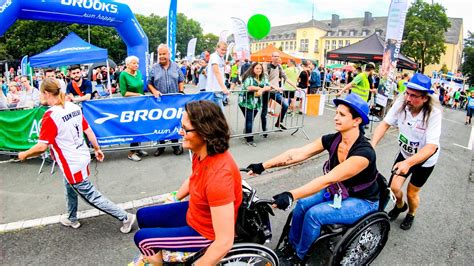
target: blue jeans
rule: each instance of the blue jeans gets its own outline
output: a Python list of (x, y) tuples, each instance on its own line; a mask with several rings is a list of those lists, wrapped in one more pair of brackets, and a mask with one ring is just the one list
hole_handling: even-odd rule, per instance
[(363, 199), (349, 197), (343, 200), (340, 209), (333, 208), (328, 205), (333, 203), (333, 200), (324, 198), (325, 189), (315, 194), (299, 200), (298, 201), (293, 211), (293, 215), (289, 237), (289, 241), (296, 251), (299, 258), (303, 259), (314, 241), (320, 236), (321, 225), (330, 224), (353, 224), (368, 213), (377, 211), (378, 207), (378, 201), (374, 202)]
[(214, 92), (214, 96), (213, 101), (220, 107), (223, 112), (224, 112), (224, 106), (223, 102), (224, 98), (224, 93), (222, 92)]
[(288, 104), (287, 100), (283, 97), (281, 93), (277, 92), (264, 92), (262, 95), (262, 106), (261, 119), (263, 132), (267, 130), (267, 118), (266, 118), (268, 111), (268, 105), (269, 99), (273, 99), (274, 100), (279, 104), (281, 105), (281, 112), (279, 116), (277, 121), (277, 125), (278, 125), (285, 120), (284, 119), (286, 113), (288, 109)]
[(69, 220), (73, 222), (77, 220), (78, 194), (82, 198), (93, 207), (122, 221), (127, 218), (127, 212), (120, 208), (115, 204), (103, 196), (87, 178), (82, 182), (75, 184), (69, 184), (65, 178), (63, 178), (65, 186), (65, 192), (66, 198), (69, 217)]
[[(245, 118), (245, 133), (251, 133), (253, 128), (253, 122), (259, 110), (257, 109), (250, 109), (240, 106), (239, 106)], [(253, 140), (253, 136), (248, 136), (250, 137), (246, 137), (247, 142), (252, 142)]]
[(196, 252), (205, 247), (209, 246), (213, 241), (205, 238), (187, 224), (186, 217), (189, 201), (159, 205), (142, 208), (137, 211), (137, 219), (140, 230), (135, 233), (134, 240), (136, 245), (142, 254), (147, 256), (151, 256), (163, 249), (174, 251)]

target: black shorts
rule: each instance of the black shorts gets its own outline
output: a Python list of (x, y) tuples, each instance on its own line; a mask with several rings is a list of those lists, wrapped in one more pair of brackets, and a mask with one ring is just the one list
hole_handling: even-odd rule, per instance
[[(434, 166), (428, 167), (422, 167), (422, 163), (411, 167), (409, 171), (406, 175), (403, 175), (403, 177), (407, 178), (411, 175), (410, 183), (415, 186), (419, 188), (421, 188), (426, 182), (432, 172), (434, 168)], [(394, 165), (399, 162), (406, 160), (400, 152), (396, 159)]]
[(467, 112), (466, 116), (470, 117), (471, 119), (474, 112), (474, 108), (467, 107)]
[(283, 94), (284, 98), (291, 99), (295, 98), (295, 91), (283, 91)]

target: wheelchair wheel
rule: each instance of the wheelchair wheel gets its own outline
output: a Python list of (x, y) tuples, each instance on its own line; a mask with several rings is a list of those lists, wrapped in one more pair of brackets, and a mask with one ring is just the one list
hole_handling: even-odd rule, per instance
[(390, 223), (386, 214), (381, 212), (371, 215), (357, 224), (356, 226), (348, 230), (336, 246), (334, 255), (330, 259), (330, 265), (365, 265), (369, 264), (377, 257), (384, 247), (388, 239), (390, 228)]
[(278, 266), (279, 262), (278, 258), (274, 252), (269, 248), (265, 246), (257, 244), (247, 243), (238, 243), (240, 244), (235, 244), (225, 257), (221, 261), (218, 265), (227, 266), (243, 266), (247, 265), (266, 266)]

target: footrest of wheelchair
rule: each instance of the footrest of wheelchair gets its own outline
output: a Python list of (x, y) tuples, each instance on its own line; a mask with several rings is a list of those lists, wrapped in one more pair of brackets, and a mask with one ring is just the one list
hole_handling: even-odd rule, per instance
[(194, 252), (184, 252), (176, 251), (162, 250), (163, 260), (164, 262), (173, 263), (180, 263), (185, 262), (196, 253)]
[(343, 224), (331, 224), (329, 225), (323, 225), (322, 230), (323, 230), (328, 233), (339, 233), (346, 229), (347, 225)]

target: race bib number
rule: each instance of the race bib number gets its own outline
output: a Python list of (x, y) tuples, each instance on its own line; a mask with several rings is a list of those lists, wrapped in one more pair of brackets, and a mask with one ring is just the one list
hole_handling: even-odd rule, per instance
[(400, 132), (399, 139), (399, 145), (404, 152), (409, 154), (412, 155), (417, 153), (418, 151), (419, 146), (419, 142), (412, 142), (402, 134)]

